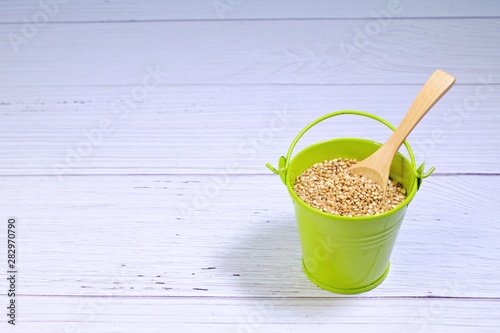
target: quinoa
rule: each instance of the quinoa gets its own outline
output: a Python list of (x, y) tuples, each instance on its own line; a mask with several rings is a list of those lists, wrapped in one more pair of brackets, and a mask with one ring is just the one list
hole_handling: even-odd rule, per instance
[(380, 214), (394, 208), (403, 202), (406, 197), (406, 191), (398, 182), (388, 179), (388, 184), (386, 194), (384, 199), (381, 187), (370, 179), (347, 171), (349, 167), (357, 163), (357, 160), (337, 158), (338, 159), (328, 160), (318, 163), (307, 169), (299, 176), (298, 176), (294, 185), (294, 190), (301, 199), (311, 206), (324, 212), (340, 216), (368, 216)]

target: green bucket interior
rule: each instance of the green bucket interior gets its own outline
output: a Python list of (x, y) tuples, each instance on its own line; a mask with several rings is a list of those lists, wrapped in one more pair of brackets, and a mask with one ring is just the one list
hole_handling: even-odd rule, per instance
[[(296, 179), (303, 172), (314, 164), (326, 160), (330, 160), (336, 158), (344, 158), (355, 159), (359, 161), (364, 159), (374, 153), (382, 144), (374, 141), (357, 138), (339, 138), (320, 142), (307, 147), (298, 153), (290, 162), (288, 166), (286, 180), (286, 185), (291, 195), (296, 199), (308, 207), (313, 208), (309, 206), (298, 197), (293, 190)], [(407, 205), (412, 199), (418, 189), (418, 185), (414, 170), (409, 160), (400, 153), (396, 153), (390, 168), (390, 179), (397, 181), (404, 187), (407, 193), (407, 199), (400, 205)], [(352, 217), (353, 220), (366, 219), (363, 217)], [(318, 211), (316, 212), (331, 216), (335, 219), (335, 216)]]
[(286, 185), (293, 200), (302, 248), (304, 272), (317, 285), (324, 289), (343, 294), (354, 294), (372, 289), (382, 283), (389, 269), (389, 259), (407, 206), (414, 196), (418, 188), (417, 178), (411, 163), (399, 152), (395, 157), (390, 168), (390, 178), (399, 182), (407, 190), (407, 197), (403, 203), (388, 212), (374, 216), (352, 217), (337, 216), (323, 212), (308, 205), (297, 196), (293, 189), (296, 178), (306, 169), (319, 162), (336, 158), (347, 158), (361, 160), (369, 156), (379, 148), (381, 144), (370, 140), (351, 138), (329, 140), (314, 144), (300, 151), (289, 163), (286, 176)]

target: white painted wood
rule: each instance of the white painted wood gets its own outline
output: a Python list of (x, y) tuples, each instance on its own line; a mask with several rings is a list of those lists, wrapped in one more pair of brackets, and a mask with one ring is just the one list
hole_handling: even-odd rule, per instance
[(0, 15), (0, 23), (23, 23), (24, 18), (30, 20), (37, 12), (46, 12), (50, 18), (50, 22), (138, 21), (163, 20), (209, 20), (232, 19), (291, 19), (370, 18), (380, 15), (380, 11), (386, 11), (397, 17), (489, 17), (500, 16), (500, 7), (496, 1), (492, 0), (467, 1), (463, 0), (456, 1), (446, 0), (437, 2), (430, 0), (414, 2), (410, 0), (391, 1), (383, 0), (359, 0), (355, 2), (344, 0), (338, 0), (334, 2), (325, 0), (299, 1), (293, 3), (283, 0), (270, 2), (263, 0), (205, 0), (175, 1), (171, 0), (125, 1), (88, 0), (84, 2), (78, 1), (60, 1), (61, 6), (47, 5), (55, 1), (30, 1), (3, 0)]
[(94, 297), (86, 298), (64, 297), (43, 297), (23, 296), (20, 300), (24, 309), (24, 321), (19, 323), (17, 328), (23, 332), (34, 331), (42, 333), (63, 332), (120, 332), (124, 333), (141, 331), (156, 332), (220, 332), (227, 333), (254, 332), (350, 332), (482, 332), (495, 333), (500, 324), (500, 320), (497, 314), (499, 302), (494, 300), (462, 299), (458, 300), (426, 298), (417, 299), (379, 298), (361, 298), (353, 297), (317, 299), (313, 298), (285, 298), (253, 299), (245, 300), (237, 298), (152, 298)]
[[(457, 84), (478, 83), (488, 78), (499, 84), (500, 64), (497, 57), (500, 52), (500, 19), (427, 19), (393, 20), (385, 27), (372, 20), (306, 20), (264, 21), (166, 22), (71, 24), (47, 25), (32, 37), (24, 39), (19, 43), (11, 43), (9, 38), (0, 38), (0, 87), (20, 86), (141, 85), (148, 73), (147, 68), (159, 69), (163, 76), (158, 81), (162, 84), (378, 84), (386, 83), (403, 84), (421, 84), (435, 68), (440, 68), (457, 76)], [(21, 24), (0, 24), (0, 36), (19, 36), (24, 28)], [(368, 30), (381, 31), (368, 37), (359, 31)]]
[[(4, 88), (0, 90), (0, 169), (3, 174), (201, 174), (222, 172), (230, 162), (238, 163), (240, 174), (270, 174), (264, 163), (276, 164), (279, 156), (286, 154), (290, 144), (299, 131), (314, 119), (332, 111), (352, 108), (372, 112), (398, 125), (421, 85), (381, 86), (364, 86), (163, 86), (153, 90), (125, 116), (121, 107), (127, 104), (119, 102), (122, 96), (131, 94), (132, 87), (110, 87)], [(419, 163), (426, 161), (428, 166), (434, 165), (439, 173), (498, 173), (500, 169), (500, 139), (498, 106), (500, 102), (499, 86), (491, 86), (491, 94), (486, 87), (456, 85), (429, 113), (409, 138)], [(310, 131), (299, 144), (297, 151), (315, 142), (337, 137), (361, 137), (384, 142), (391, 132), (372, 120), (351, 116), (345, 116), (329, 120)], [(110, 119), (114, 130), (103, 134), (100, 141), (99, 125), (103, 119)], [(468, 103), (474, 101), (477, 88), (483, 96), (477, 105)]]
[[(318, 288), (307, 279), (302, 271), (299, 239), (291, 201), (278, 176), (204, 176), (95, 176), (65, 177), (61, 183), (53, 177), (2, 177), (0, 200), (8, 213), (18, 218), (18, 234), (20, 282), (19, 293), (33, 295), (64, 295), (165, 296), (192, 297), (203, 296), (226, 297), (335, 297), (339, 296)], [(500, 176), (446, 176), (428, 178), (407, 211), (391, 261), (392, 266), (388, 277), (382, 285), (361, 297), (409, 297), (419, 296), (499, 298), (500, 227), (498, 223), (500, 186)], [(6, 280), (1, 279), (0, 290), (6, 290)], [(0, 246), (6, 246), (2, 236)]]
[[(231, 1), (231, 10), (219, 16), (212, 1), (71, 1), (49, 17), (49, 22), (30, 31), (30, 20), (44, 19), (40, 1), (2, 1), (0, 16), (0, 196), (4, 221), (9, 215), (18, 218), (18, 332), (397, 332), (498, 332), (499, 322), (500, 207), (499, 143), (500, 7), (496, 1), (401, 1), (401, 10), (386, 21), (375, 20), (373, 12), (389, 9), (390, 1)], [(426, 180), (410, 206), (391, 259), (391, 270), (385, 282), (373, 291), (348, 297), (333, 294), (315, 287), (301, 271), (299, 241), (290, 197), (278, 178), (263, 167), (266, 162), (276, 163), (300, 129), (314, 119), (330, 111), (348, 108), (372, 111), (397, 125), (424, 80), (438, 67), (457, 76), (457, 85), (433, 110), (410, 137), (418, 160), (437, 167), (438, 173)], [(298, 148), (334, 136), (366, 137), (383, 142), (389, 132), (367, 120), (348, 118), (329, 121), (306, 136)], [(108, 120), (115, 129), (99, 138), (95, 131)], [(287, 125), (271, 130), (277, 113)], [(155, 82), (148, 77), (148, 68), (161, 71)], [(7, 280), (0, 277), (0, 289), (5, 297)], [(0, 247), (6, 249), (4, 231), (0, 231)], [(55, 164), (67, 175), (58, 178)], [(143, 80), (154, 87), (142, 90)], [(134, 93), (137, 103), (125, 102)]]

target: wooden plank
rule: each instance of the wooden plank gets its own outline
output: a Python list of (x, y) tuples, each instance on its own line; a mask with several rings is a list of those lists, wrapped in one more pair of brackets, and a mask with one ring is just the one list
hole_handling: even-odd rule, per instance
[[(337, 297), (311, 284), (302, 271), (299, 240), (291, 201), (278, 176), (222, 176), (98, 176), (66, 177), (61, 183), (52, 177), (2, 177), (0, 200), (5, 208), (3, 212), (18, 218), (19, 278), (19, 293), (34, 295), (141, 296), (308, 297)], [(370, 297), (405, 296), (478, 297), (499, 297), (500, 226), (497, 222), (500, 211), (497, 201), (500, 191), (500, 176), (444, 176), (428, 178), (409, 207), (391, 259), (391, 271), (383, 284), (365, 295)], [(6, 279), (1, 279), (0, 290), (6, 290)], [(5, 249), (5, 237), (0, 242)]]
[[(265, 162), (276, 164), (278, 157), (286, 153), (290, 144), (299, 131), (314, 119), (332, 111), (352, 108), (372, 112), (398, 125), (421, 85), (381, 86), (162, 86), (149, 90), (146, 96), (130, 107), (122, 100), (133, 93), (133, 87), (55, 87), (3, 88), (0, 92), (0, 169), (3, 174), (46, 174), (50, 175), (83, 174), (210, 174), (225, 171), (227, 163), (237, 163), (239, 174), (269, 174)], [(457, 85), (442, 99), (418, 126), (409, 138), (419, 163), (426, 161), (428, 166), (434, 165), (439, 173), (498, 173), (500, 169), (500, 148), (497, 143), (500, 139), (498, 106), (500, 102), (499, 85), (462, 86)], [(298, 145), (297, 151), (315, 142), (337, 137), (360, 137), (384, 142), (390, 132), (371, 120), (352, 116), (344, 116), (327, 121), (310, 131)], [(100, 124), (108, 118), (111, 123), (112, 131), (100, 128)]]
[(469, 299), (413, 298), (363, 298), (351, 297), (316, 299), (265, 298), (261, 299), (189, 298), (148, 298), (98, 297), (94, 298), (62, 297), (44, 297), (22, 296), (20, 302), (18, 325), (27, 331), (46, 332), (134, 332), (147, 330), (151, 332), (169, 331), (176, 332), (296, 332), (331, 332), (335, 330), (343, 332), (359, 332), (365, 330), (372, 332), (496, 332), (500, 324), (498, 313), (499, 299), (485, 300)]
[(43, 30), (26, 38), (21, 36), (22, 24), (0, 24), (0, 35), (9, 37), (0, 39), (0, 48), (5, 51), (0, 54), (0, 87), (23, 86), (125, 85), (142, 85), (151, 71), (156, 72), (157, 80), (149, 80), (149, 84), (355, 84), (409, 83), (421, 84), (435, 68), (441, 68), (456, 75), (458, 84), (478, 83), (484, 80), (500, 83), (500, 63), (497, 58), (500, 51), (500, 19), (425, 19), (393, 20), (386, 26), (369, 19), (362, 20), (264, 21), (166, 22), (71, 24), (46, 25)]
[(148, 1), (146, 5), (139, 1), (127, 1), (113, 2), (102, 0), (89, 0), (84, 2), (72, 1), (23, 1), (7, 0), (2, 2), (2, 9), (0, 16), (0, 23), (24, 23), (23, 19), (33, 20), (33, 16), (37, 13), (45, 13), (48, 17), (50, 22), (93, 22), (172, 20), (209, 20), (232, 19), (288, 19), (367, 18), (389, 14), (394, 17), (487, 17), (500, 16), (500, 7), (495, 0), (481, 0), (472, 2), (464, 0), (456, 1), (447, 0), (438, 2), (426, 0), (415, 3), (409, 0), (394, 1), (380, 0), (362, 0), (354, 2), (346, 0), (332, 2), (325, 0), (316, 0), (291, 4), (283, 0), (278, 0), (271, 3), (261, 0), (232, 0), (209, 1), (195, 0), (187, 2), (152, 0)]

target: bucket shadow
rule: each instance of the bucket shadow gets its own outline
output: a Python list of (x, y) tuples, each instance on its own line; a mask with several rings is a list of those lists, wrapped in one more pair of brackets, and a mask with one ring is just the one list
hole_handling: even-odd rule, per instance
[(248, 314), (239, 318), (238, 331), (259, 331), (260, 325), (276, 320), (272, 318), (287, 316), (299, 316), (308, 320), (316, 318), (328, 318), (350, 311), (354, 311), (359, 304), (359, 296), (353, 295), (338, 295), (319, 288), (308, 279), (302, 269), (300, 242), (296, 225), (295, 217), (291, 216), (280, 219), (270, 219), (255, 221), (254, 228), (246, 228), (245, 234), (239, 241), (235, 241), (233, 246), (227, 254), (220, 258), (220, 265), (226, 273), (233, 272), (231, 279), (227, 280), (232, 294), (244, 298), (248, 309)]
[(233, 288), (242, 296), (257, 297), (264, 297), (295, 294), (294, 287), (307, 288), (309, 281), (303, 273), (301, 267), (301, 256), (300, 243), (297, 232), (295, 219), (290, 218), (278, 220), (262, 220), (254, 222), (255, 228), (249, 228), (234, 246), (225, 258), (224, 266), (233, 268), (238, 278), (234, 280)]
[(245, 228), (244, 234), (233, 245), (230, 250), (221, 260), (220, 266), (225, 268), (226, 272), (231, 271), (234, 278), (230, 280), (232, 289), (240, 296), (247, 297), (307, 297), (340, 298), (347, 299), (353, 296), (335, 294), (319, 288), (308, 279), (302, 269), (302, 255), (295, 217), (291, 215), (280, 218), (260, 218), (254, 222), (252, 228)]

